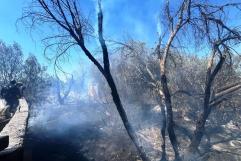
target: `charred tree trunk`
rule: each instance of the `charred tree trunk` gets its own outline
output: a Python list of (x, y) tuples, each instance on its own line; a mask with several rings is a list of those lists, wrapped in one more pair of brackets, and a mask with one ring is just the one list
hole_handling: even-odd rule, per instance
[(165, 106), (162, 105), (161, 108), (162, 118), (162, 122), (161, 133), (163, 142), (161, 146), (162, 150), (162, 154), (161, 161), (165, 161), (167, 160), (166, 157), (166, 141), (165, 137), (166, 133), (166, 115)]
[(189, 150), (193, 153), (199, 152), (198, 151), (198, 147), (204, 134), (205, 128), (205, 124), (208, 117), (211, 111), (211, 108), (206, 109), (208, 110), (204, 110), (200, 117), (197, 121), (196, 126), (196, 130), (195, 128), (194, 134), (192, 138), (191, 143), (189, 147)]
[(110, 72), (111, 71), (107, 71), (105, 75), (106, 81), (107, 81), (109, 86), (111, 90), (111, 94), (115, 105), (116, 105), (118, 112), (121, 118), (125, 128), (130, 138), (134, 144), (137, 149), (138, 152), (140, 156), (143, 161), (149, 161), (149, 160), (146, 155), (145, 152), (141, 146), (139, 145), (137, 137), (133, 128), (130, 124), (125, 111), (124, 109), (121, 101), (115, 84), (112, 76)]
[[(178, 144), (174, 129), (173, 113), (172, 108), (171, 96), (169, 90), (167, 82), (166, 74), (167, 62), (168, 57), (170, 54), (170, 50), (172, 43), (180, 29), (186, 24), (189, 22), (190, 16), (190, 12), (191, 0), (186, 0), (188, 1), (183, 1), (183, 2), (180, 8), (178, 19), (177, 23), (174, 28), (172, 28), (168, 39), (165, 46), (163, 54), (161, 54), (160, 48), (162, 43), (162, 39), (160, 36), (159, 41), (159, 42), (156, 49), (157, 54), (159, 58), (160, 70), (161, 80), (161, 84), (164, 97), (164, 100), (166, 108), (166, 113), (167, 129), (169, 136), (175, 155), (175, 159), (176, 161), (181, 160), (179, 153), (178, 146)], [(167, 1), (166, 9), (168, 13), (166, 14), (170, 15), (169, 11), (169, 1)], [(186, 11), (188, 16), (185, 20), (183, 16)]]
[(157, 54), (159, 57), (160, 72), (161, 78), (161, 83), (160, 88), (161, 86), (163, 94), (162, 98), (164, 98), (164, 103), (166, 108), (165, 111), (165, 115), (167, 130), (175, 155), (175, 160), (177, 161), (181, 160), (179, 153), (178, 146), (178, 144), (174, 129), (173, 113), (172, 106), (171, 97), (168, 86), (167, 82), (166, 73), (166, 64), (167, 58), (171, 44), (173, 40), (179, 29), (177, 28), (171, 35), (164, 50), (164, 52), (161, 56), (160, 45), (161, 47), (161, 40), (157, 46), (156, 50)]
[(214, 57), (212, 57), (209, 63), (207, 73), (206, 84), (204, 96), (203, 112), (200, 116), (197, 121), (195, 130), (192, 138), (191, 143), (189, 147), (189, 151), (195, 153), (198, 151), (198, 147), (204, 134), (205, 128), (205, 124), (211, 111), (212, 107), (210, 106), (210, 102), (212, 86), (214, 80), (217, 74), (221, 69), (226, 57), (225, 54), (223, 57), (222, 55), (219, 61), (212, 72), (211, 69), (212, 71), (213, 61)]
[(171, 142), (175, 155), (175, 160), (181, 160), (179, 153), (178, 146), (178, 144), (174, 129), (173, 113), (171, 100), (171, 96), (168, 88), (166, 76), (165, 74), (161, 74), (161, 80), (162, 86), (164, 97), (166, 108), (166, 113), (167, 129), (169, 136), (169, 138)]
[(101, 46), (103, 55), (103, 60), (104, 68), (102, 73), (104, 76), (111, 90), (111, 94), (114, 102), (116, 106), (118, 112), (121, 118), (125, 128), (130, 138), (134, 144), (140, 156), (143, 161), (149, 161), (148, 157), (146, 156), (145, 152), (142, 147), (142, 146), (139, 145), (138, 140), (138, 139), (132, 126), (131, 126), (124, 109), (121, 101), (120, 98), (119, 94), (117, 90), (116, 85), (110, 71), (110, 67), (108, 50), (104, 39), (103, 36), (103, 14), (101, 6), (101, 1), (99, 0), (98, 3), (99, 8), (98, 17), (98, 28), (99, 42)]
[(165, 103), (163, 101), (163, 92), (159, 89), (157, 92), (157, 96), (156, 98), (160, 107), (161, 111), (161, 122), (162, 124), (161, 129), (162, 145), (161, 144), (162, 153), (161, 160), (159, 161), (167, 161), (166, 156), (166, 137), (165, 139), (166, 133), (166, 110)]

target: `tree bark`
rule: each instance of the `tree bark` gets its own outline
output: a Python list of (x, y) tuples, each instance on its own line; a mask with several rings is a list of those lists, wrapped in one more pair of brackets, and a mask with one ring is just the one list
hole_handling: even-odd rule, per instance
[(116, 106), (118, 112), (121, 118), (128, 135), (134, 144), (138, 152), (138, 153), (143, 161), (149, 161), (148, 157), (146, 156), (145, 152), (141, 146), (139, 145), (137, 137), (133, 128), (130, 124), (125, 111), (121, 102), (119, 94), (117, 90), (116, 85), (110, 71), (110, 66), (108, 49), (106, 45), (105, 40), (103, 36), (103, 14), (101, 6), (101, 1), (99, 0), (98, 3), (99, 10), (98, 15), (98, 28), (99, 42), (101, 46), (102, 50), (103, 58), (103, 62), (104, 68), (102, 68), (102, 66), (100, 71), (104, 76), (111, 90), (111, 94), (114, 102)]
[(219, 61), (215, 67), (213, 71), (212, 70), (213, 63), (214, 59), (214, 57), (211, 58), (208, 65), (205, 91), (204, 95), (203, 111), (197, 121), (196, 126), (189, 149), (192, 153), (196, 153), (198, 151), (198, 147), (204, 134), (205, 128), (205, 124), (208, 117), (211, 112), (212, 106), (210, 106), (211, 94), (212, 85), (215, 78), (217, 74), (221, 69), (226, 57), (225, 54), (223, 57), (222, 55)]
[(164, 97), (166, 108), (166, 113), (167, 129), (172, 146), (175, 154), (175, 160), (181, 160), (179, 153), (178, 146), (178, 144), (174, 129), (173, 112), (172, 108), (171, 97), (168, 87), (167, 82), (166, 75), (162, 73), (161, 76), (161, 81)]
[(161, 108), (162, 118), (162, 122), (161, 133), (163, 142), (161, 146), (162, 150), (162, 154), (161, 161), (165, 161), (167, 160), (166, 157), (166, 138), (165, 140), (166, 132), (166, 115), (165, 106), (162, 105)]
[(189, 151), (193, 152), (191, 153), (196, 153), (198, 151), (198, 147), (204, 134), (205, 128), (205, 124), (208, 117), (211, 111), (211, 108), (210, 108), (206, 110), (204, 110), (204, 111), (199, 118), (196, 124), (196, 128), (193, 135), (190, 146), (189, 147)]
[(130, 124), (125, 111), (121, 102), (117, 89), (112, 76), (110, 72), (111, 71), (106, 71), (105, 76), (104, 74), (106, 81), (107, 81), (109, 86), (111, 90), (111, 94), (115, 105), (121, 118), (128, 135), (133, 142), (140, 156), (143, 161), (149, 161), (148, 157), (146, 156), (145, 152), (142, 147), (142, 146), (139, 145), (137, 137), (133, 128)]
[(162, 124), (161, 129), (162, 145), (161, 144), (162, 153), (161, 160), (159, 161), (167, 161), (166, 156), (166, 137), (165, 139), (166, 133), (166, 111), (165, 107), (166, 108), (164, 103), (163, 100), (163, 93), (160, 88), (157, 92), (157, 98), (156, 98), (161, 109), (161, 122)]

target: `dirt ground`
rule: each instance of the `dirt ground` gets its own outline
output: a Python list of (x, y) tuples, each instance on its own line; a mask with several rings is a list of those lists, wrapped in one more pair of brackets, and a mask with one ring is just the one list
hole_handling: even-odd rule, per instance
[[(97, 111), (95, 107), (82, 108), (73, 105), (66, 107), (56, 107), (51, 113), (49, 118), (48, 113), (44, 113), (44, 118), (38, 118), (38, 114), (31, 113), (36, 124), (31, 123), (31, 117), (30, 120), (30, 126), (25, 141), (26, 148), (29, 153), (31, 153), (31, 161), (73, 161), (77, 160), (90, 161), (136, 161), (140, 160), (134, 147), (126, 133), (118, 117), (113, 113), (116, 113), (108, 109), (113, 107), (104, 107)], [(216, 127), (207, 126), (206, 133), (209, 135), (205, 135), (200, 146), (200, 157), (195, 160), (204, 161), (241, 161), (241, 130), (230, 121), (228, 124)], [(137, 122), (137, 124), (133, 124), (139, 138), (140, 144), (144, 147), (149, 158), (153, 161), (159, 161), (161, 154), (161, 142), (160, 132), (159, 111), (157, 107), (153, 106), (151, 110), (137, 111), (139, 107), (133, 106), (132, 111), (126, 110), (132, 123)], [(181, 147), (185, 147), (181, 150), (181, 154), (183, 154), (190, 141), (183, 131), (176, 127), (176, 131)], [(187, 119), (183, 119), (181, 120), (176, 120), (177, 124), (184, 125), (190, 131), (192, 131), (195, 125)], [(166, 135), (167, 145), (167, 156), (169, 160), (173, 160), (173, 152), (168, 138)], [(88, 106), (83, 104), (82, 106)]]

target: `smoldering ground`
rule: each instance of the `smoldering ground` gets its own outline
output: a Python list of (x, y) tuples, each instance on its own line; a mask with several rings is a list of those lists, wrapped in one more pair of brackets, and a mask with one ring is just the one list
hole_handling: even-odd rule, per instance
[[(26, 137), (25, 146), (32, 161), (58, 161), (93, 160), (100, 161), (98, 160), (128, 161), (139, 160), (137, 153), (128, 136), (126, 133), (124, 128), (113, 103), (109, 102), (110, 103), (95, 102), (87, 100), (71, 103), (66, 103), (65, 105), (49, 104), (40, 106), (36, 106), (31, 110), (28, 128), (28, 132)], [(150, 142), (151, 137), (148, 138), (148, 134), (155, 132), (153, 136), (159, 141), (159, 123), (156, 123), (158, 112), (154, 115), (150, 116), (147, 111), (154, 112), (147, 110), (141, 111), (139, 106), (132, 104), (127, 104), (127, 112), (131, 122), (137, 131), (140, 139), (140, 143), (145, 147), (147, 152), (149, 151), (149, 154), (156, 157), (161, 154), (159, 150), (160, 142), (156, 141)], [(142, 107), (147, 109), (150, 107)]]
[[(71, 93), (64, 105), (60, 105), (51, 98), (50, 103), (39, 106), (35, 106), (31, 109), (28, 130), (25, 143), (27, 161), (83, 161), (87, 160), (96, 161), (135, 161), (140, 159), (138, 156), (134, 146), (130, 140), (124, 128), (115, 106), (109, 94), (109, 91), (102, 90), (92, 95), (87, 88), (83, 93), (90, 93), (83, 97), (77, 97), (76, 93)], [(160, 109), (156, 102), (148, 97), (148, 94), (137, 95), (127, 98), (124, 92), (120, 92), (124, 107), (130, 122), (134, 128), (138, 137), (140, 145), (144, 148), (147, 155), (152, 161), (160, 160), (161, 152), (161, 140), (160, 129), (162, 126)], [(207, 129), (209, 136), (209, 144), (206, 134), (201, 145), (202, 152), (209, 154), (205, 156), (216, 158), (219, 156), (225, 157), (220, 153), (213, 155), (205, 152), (211, 147), (222, 148), (223, 145), (227, 146), (230, 142), (219, 144), (224, 140), (240, 138), (240, 133), (238, 128), (222, 127), (218, 126), (219, 129), (214, 128), (208, 122)], [(181, 144), (186, 147), (190, 141), (188, 137), (194, 125), (190, 118), (189, 114), (184, 115), (184, 118), (180, 118), (181, 108), (174, 108), (174, 116), (176, 125), (175, 129), (178, 135), (178, 138)], [(166, 140), (167, 155), (169, 160), (172, 160), (174, 155), (168, 138)], [(236, 140), (235, 146), (240, 143)], [(133, 98), (138, 96), (137, 101)], [(224, 156), (230, 158), (226, 160), (234, 157)], [(205, 146), (210, 144), (210, 147)]]

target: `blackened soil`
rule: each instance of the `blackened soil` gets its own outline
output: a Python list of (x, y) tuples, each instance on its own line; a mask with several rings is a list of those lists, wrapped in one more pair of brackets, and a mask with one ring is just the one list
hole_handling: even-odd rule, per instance
[(34, 129), (35, 131), (30, 129), (27, 134), (25, 140), (24, 146), (25, 148), (24, 161), (133, 161), (138, 160), (138, 157), (134, 147), (131, 143), (127, 135), (123, 132), (124, 130), (119, 131), (115, 130), (111, 130), (108, 132), (100, 130), (100, 128), (95, 125), (81, 126), (75, 126), (71, 128), (66, 132), (59, 134), (54, 135), (53, 132), (49, 133), (49, 131), (40, 130)]
[(25, 149), (25, 161), (87, 161), (91, 160), (84, 156), (83, 152), (80, 151), (83, 142), (88, 139), (97, 138), (99, 132), (94, 129), (93, 127), (89, 126), (88, 127), (79, 129), (78, 127), (73, 127), (66, 132), (60, 134), (48, 133), (50, 131), (44, 131), (38, 130), (38, 132), (30, 130), (27, 133), (24, 145)]

